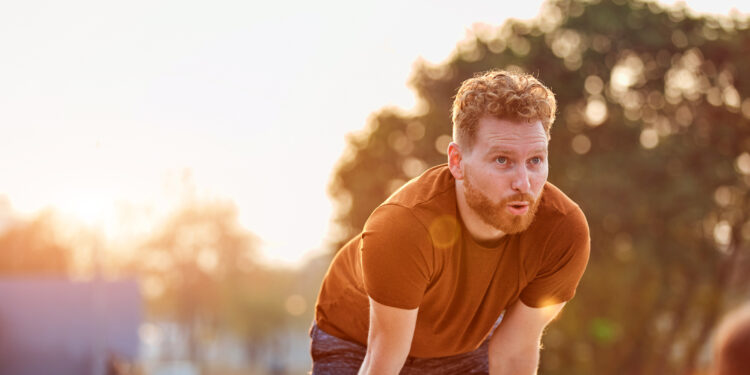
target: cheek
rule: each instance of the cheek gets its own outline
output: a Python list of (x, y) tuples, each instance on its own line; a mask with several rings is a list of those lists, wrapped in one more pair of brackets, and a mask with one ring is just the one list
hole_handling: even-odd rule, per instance
[(546, 168), (544, 171), (540, 171), (540, 173), (535, 174), (530, 178), (533, 189), (538, 192), (540, 191), (547, 180), (548, 175), (548, 171)]

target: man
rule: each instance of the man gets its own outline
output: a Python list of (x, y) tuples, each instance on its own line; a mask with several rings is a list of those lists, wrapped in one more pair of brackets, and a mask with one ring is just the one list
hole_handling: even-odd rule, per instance
[(453, 141), (448, 148), (448, 164), (431, 168), (399, 189), (371, 214), (361, 234), (349, 241), (335, 257), (324, 279), (317, 302), (315, 322), (311, 330), (313, 374), (512, 374), (535, 374), (538, 367), (540, 340), (544, 328), (573, 296), (588, 259), (590, 241), (586, 220), (580, 208), (547, 180), (549, 131), (556, 112), (556, 102), (551, 91), (530, 75), (492, 71), (463, 82), (453, 104)]

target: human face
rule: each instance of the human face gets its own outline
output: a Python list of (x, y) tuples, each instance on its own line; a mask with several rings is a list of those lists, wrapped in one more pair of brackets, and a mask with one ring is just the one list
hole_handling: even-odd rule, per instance
[(532, 222), (540, 201), (541, 193), (548, 176), (548, 162), (547, 158), (548, 142), (547, 135), (540, 121), (529, 123), (505, 120), (489, 117), (484, 117), (479, 120), (474, 144), (471, 150), (462, 155), (462, 163), (464, 194), (467, 204), (483, 222), (505, 233), (510, 234), (524, 231)]

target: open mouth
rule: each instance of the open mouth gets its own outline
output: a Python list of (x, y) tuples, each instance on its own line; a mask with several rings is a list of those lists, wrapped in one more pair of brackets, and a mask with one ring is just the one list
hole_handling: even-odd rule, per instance
[(509, 212), (514, 215), (521, 215), (525, 214), (528, 210), (529, 206), (529, 204), (525, 202), (512, 202), (507, 206)]

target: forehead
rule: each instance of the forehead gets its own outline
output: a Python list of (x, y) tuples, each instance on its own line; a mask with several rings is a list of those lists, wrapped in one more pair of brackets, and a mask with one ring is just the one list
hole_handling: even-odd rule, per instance
[(494, 117), (484, 116), (478, 122), (475, 143), (475, 147), (484, 151), (501, 148), (509, 151), (526, 152), (535, 151), (540, 149), (547, 150), (548, 138), (541, 121), (529, 122), (500, 119)]

